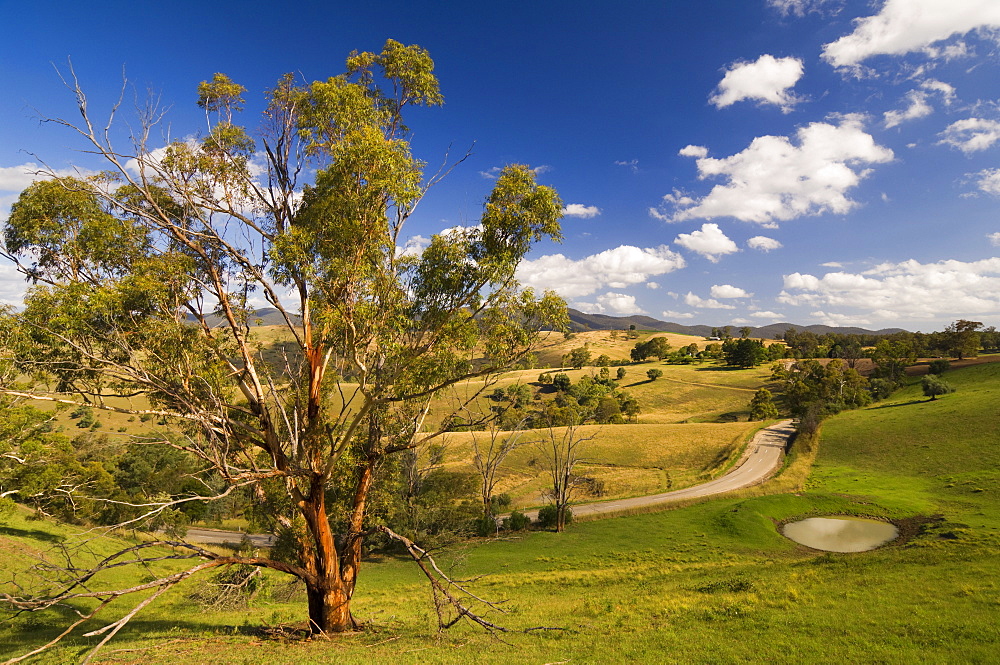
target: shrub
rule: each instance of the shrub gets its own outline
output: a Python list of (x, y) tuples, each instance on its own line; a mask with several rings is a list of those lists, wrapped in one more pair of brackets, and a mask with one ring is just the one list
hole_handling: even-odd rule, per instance
[[(553, 504), (549, 504), (538, 510), (538, 523), (542, 528), (551, 529), (556, 528), (558, 515), (557, 507)], [(568, 506), (565, 510), (565, 524), (568, 525), (572, 523), (573, 512)]]
[(481, 516), (474, 521), (474, 529), (477, 536), (484, 537), (495, 536), (498, 528), (498, 524), (496, 518), (492, 516)]
[(941, 375), (950, 368), (950, 363), (948, 359), (942, 358), (931, 361), (929, 365), (929, 373), (935, 375)]
[(662, 370), (653, 368), (647, 371), (646, 374), (649, 380), (654, 381), (663, 375)]
[(531, 523), (531, 519), (523, 513), (519, 511), (513, 511), (509, 517), (504, 520), (503, 525), (504, 529), (511, 531), (521, 531), (527, 529)]
[(564, 373), (556, 373), (552, 379), (552, 385), (558, 390), (566, 392), (571, 386), (571, 381), (568, 375)]

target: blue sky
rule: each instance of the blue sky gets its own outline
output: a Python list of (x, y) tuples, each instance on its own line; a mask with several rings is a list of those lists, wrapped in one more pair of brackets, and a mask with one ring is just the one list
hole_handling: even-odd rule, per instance
[[(18, 3), (0, 0), (7, 31), (0, 50), (0, 219), (28, 182), (35, 163), (57, 170), (100, 168), (67, 130), (38, 120), (39, 116), (74, 118), (76, 108), (54, 69), (71, 59), (95, 115), (103, 118), (121, 88), (123, 67), (130, 84), (121, 118), (151, 91), (170, 107), (170, 131), (175, 138), (198, 133), (205, 119), (194, 103), (197, 83), (223, 71), (249, 89), (243, 123), (255, 128), (265, 89), (287, 71), (309, 81), (339, 74), (351, 49), (378, 51), (387, 38), (425, 46), (433, 58), (447, 104), (410, 115), (414, 150), (432, 166), (471, 147), (473, 154), (430, 194), (409, 227), (412, 247), (445, 228), (476, 223), (495, 170), (509, 163), (528, 163), (567, 203), (563, 242), (536, 247), (519, 273), (524, 284), (557, 290), (578, 309), (615, 315), (640, 313), (682, 323), (761, 325), (780, 321), (933, 331), (960, 317), (1000, 326), (1000, 4), (994, 0), (693, 0), (666, 2), (303, 2), (284, 9), (271, 2), (190, 2)], [(25, 286), (11, 268), (0, 265), (0, 300), (17, 304)]]

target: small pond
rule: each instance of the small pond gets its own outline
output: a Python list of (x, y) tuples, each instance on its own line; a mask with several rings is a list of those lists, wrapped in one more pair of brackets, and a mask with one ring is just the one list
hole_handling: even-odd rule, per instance
[(823, 517), (821, 518), (810, 518), (786, 524), (782, 528), (783, 535), (796, 542), (814, 549), (835, 552), (859, 552), (874, 549), (895, 539), (899, 530), (892, 524), (875, 520), (847, 517)]

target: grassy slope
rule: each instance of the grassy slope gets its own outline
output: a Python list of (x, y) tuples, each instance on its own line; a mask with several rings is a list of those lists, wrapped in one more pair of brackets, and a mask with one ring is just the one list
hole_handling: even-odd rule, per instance
[[(712, 663), (723, 662), (994, 662), (1000, 650), (1000, 581), (1000, 449), (1000, 365), (985, 365), (951, 372), (945, 377), (959, 392), (927, 403), (914, 385), (879, 407), (842, 414), (826, 422), (815, 470), (805, 491), (782, 495), (712, 501), (678, 510), (576, 525), (566, 534), (538, 533), (453, 553), (465, 573), (492, 572), (476, 587), (489, 597), (511, 597), (510, 616), (498, 620), (514, 627), (561, 626), (571, 630), (513, 637), (507, 646), (471, 630), (459, 629), (436, 641), (426, 589), (410, 563), (390, 560), (368, 566), (362, 573), (355, 612), (375, 623), (376, 630), (330, 642), (284, 644), (255, 638), (246, 626), (302, 620), (302, 604), (266, 604), (244, 613), (199, 613), (178, 596), (148, 613), (136, 627), (127, 629), (113, 648), (142, 650), (106, 654), (109, 662), (160, 662), (393, 663), (654, 662)], [(862, 554), (821, 554), (798, 547), (776, 534), (773, 522), (809, 514), (850, 513), (897, 518), (941, 514), (945, 520), (908, 543)], [(71, 659), (66, 650), (51, 661)]]
[[(604, 482), (606, 499), (655, 493), (685, 487), (715, 475), (736, 455), (758, 424), (745, 422), (747, 405), (755, 390), (769, 379), (770, 370), (765, 368), (731, 371), (712, 364), (681, 366), (650, 362), (626, 367), (626, 377), (619, 385), (637, 399), (642, 410), (637, 424), (613, 426), (587, 426), (581, 429), (583, 435), (595, 437), (585, 455), (587, 463), (581, 472)], [(531, 461), (539, 456), (536, 447), (529, 445), (515, 452), (504, 466), (498, 490), (512, 496), (514, 509), (543, 504), (539, 493), (546, 481), (543, 469)], [(472, 470), (471, 433), (448, 436), (448, 465), (455, 469)], [(541, 370), (524, 370), (511, 373), (486, 390), (487, 395), (495, 387), (503, 388), (514, 383), (530, 384), (536, 380)], [(481, 384), (463, 385), (441, 400), (464, 399)], [(565, 371), (575, 383), (584, 375), (596, 375), (597, 367)], [(657, 381), (646, 381), (645, 372), (652, 367), (661, 368), (665, 375)], [(482, 397), (477, 403), (477, 410), (486, 411), (494, 402)], [(528, 432), (523, 440), (538, 439), (539, 432)]]
[[(815, 473), (807, 491), (777, 496), (713, 501), (674, 511), (581, 524), (564, 534), (536, 533), (514, 541), (492, 543), (467, 552), (463, 570), (494, 573), (479, 586), (488, 595), (514, 598), (507, 623), (515, 626), (556, 625), (572, 630), (514, 637), (509, 647), (467, 629), (454, 632), (435, 642), (423, 585), (407, 563), (391, 561), (369, 567), (358, 595), (357, 612), (374, 620), (379, 630), (327, 644), (298, 645), (256, 644), (248, 637), (191, 636), (144, 653), (144, 663), (190, 658), (189, 662), (247, 662), (262, 657), (275, 662), (369, 662), (380, 660), (403, 663), (522, 662), (994, 662), (1000, 646), (997, 572), (1000, 568), (998, 481), (997, 392), (1000, 388), (1000, 364), (952, 372), (947, 377), (960, 391), (932, 403), (921, 401), (914, 386), (901, 393), (888, 406), (842, 414), (826, 423)], [(855, 555), (823, 554), (802, 549), (776, 535), (774, 520), (821, 513), (859, 513), (901, 518), (941, 512), (947, 521), (906, 544)], [(255, 611), (247, 619), (289, 620), (302, 614), (295, 607), (273, 606)], [(222, 619), (199, 614), (183, 620), (202, 627)]]

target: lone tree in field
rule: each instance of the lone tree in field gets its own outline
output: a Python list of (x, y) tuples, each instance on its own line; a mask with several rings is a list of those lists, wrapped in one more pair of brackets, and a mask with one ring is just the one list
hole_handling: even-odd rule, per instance
[[(182, 435), (169, 442), (202, 460), (205, 488), (220, 487), (221, 496), (246, 487), (264, 504), (280, 541), (291, 543), (288, 558), (224, 556), (189, 546), (189, 555), (203, 560), (184, 574), (143, 586), (162, 590), (194, 572), (231, 563), (276, 569), (299, 578), (307, 588), (309, 623), (314, 633), (339, 633), (359, 627), (351, 608), (365, 538), (379, 530), (421, 554), (409, 540), (365, 519), (368, 498), (386, 457), (419, 447), (448, 430), (450, 415), (433, 428), (424, 423), (434, 396), (469, 379), (488, 380), (528, 356), (541, 329), (565, 326), (565, 306), (555, 295), (522, 291), (513, 274), (535, 241), (559, 237), (560, 199), (553, 189), (536, 184), (532, 170), (520, 164), (503, 169), (485, 203), (480, 226), (435, 236), (419, 257), (401, 251), (404, 225), (427, 192), (451, 167), (428, 176), (412, 152), (403, 116), (408, 107), (441, 105), (443, 100), (428, 52), (390, 40), (380, 53), (351, 53), (344, 74), (303, 85), (287, 74), (267, 94), (267, 108), (255, 134), (235, 123), (245, 89), (220, 73), (197, 89), (206, 124), (200, 137), (156, 145), (162, 111), (143, 107), (128, 150), (113, 144), (103, 121), (96, 128), (80, 84), (70, 81), (83, 121), (55, 120), (81, 135), (88, 151), (104, 159), (104, 172), (92, 178), (50, 178), (28, 187), (14, 206), (4, 232), (4, 252), (33, 283), (22, 312), (5, 314), (3, 352), (12, 369), (2, 389), (6, 394), (164, 419)], [(254, 302), (277, 308), (292, 349), (278, 365), (267, 362), (254, 333)], [(58, 597), (13, 599), (20, 608), (39, 608), (72, 601), (83, 589), (74, 586)], [(453, 404), (456, 411), (477, 397), (472, 387)], [(149, 514), (171, 505), (146, 506)]]
[(594, 439), (596, 434), (584, 435), (580, 432), (578, 421), (574, 420), (565, 426), (557, 426), (551, 418), (541, 440), (535, 444), (540, 456), (542, 465), (549, 474), (550, 485), (545, 489), (555, 510), (555, 527), (557, 532), (562, 532), (566, 525), (571, 503), (578, 487), (583, 486), (583, 479), (575, 474), (576, 469), (583, 459), (582, 455), (585, 450), (585, 443)]
[(932, 401), (936, 400), (937, 396), (955, 392), (955, 388), (950, 384), (946, 382), (936, 375), (926, 375), (922, 380), (921, 384), (922, 390), (924, 395), (930, 397)]

